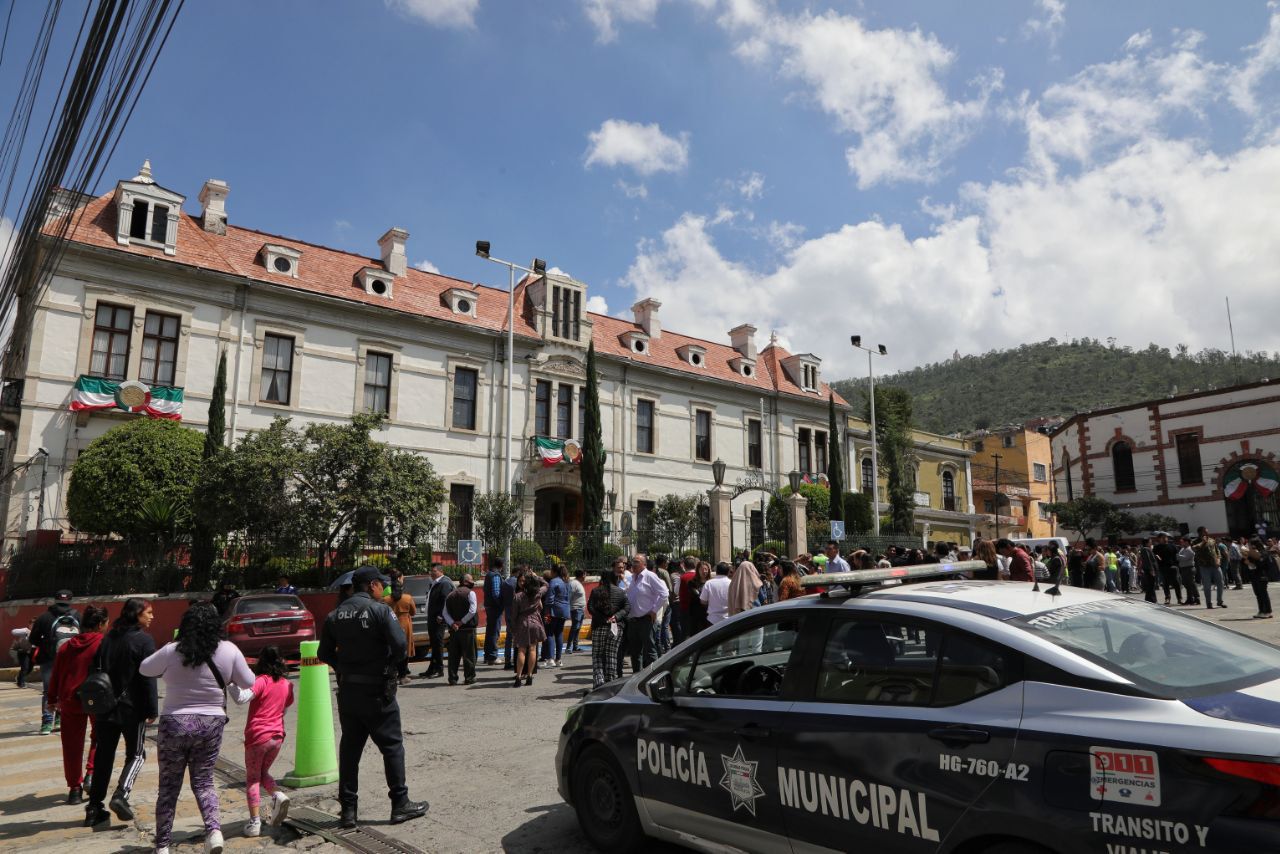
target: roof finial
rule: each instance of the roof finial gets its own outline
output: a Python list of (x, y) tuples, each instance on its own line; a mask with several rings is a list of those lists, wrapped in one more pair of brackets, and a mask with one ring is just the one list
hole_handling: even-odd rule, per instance
[(770, 338), (770, 346), (776, 346), (778, 342), (778, 336), (776, 330), (772, 330)]
[(155, 184), (152, 174), (151, 165), (148, 158), (143, 164), (138, 175), (133, 178), (133, 182), (151, 184)]

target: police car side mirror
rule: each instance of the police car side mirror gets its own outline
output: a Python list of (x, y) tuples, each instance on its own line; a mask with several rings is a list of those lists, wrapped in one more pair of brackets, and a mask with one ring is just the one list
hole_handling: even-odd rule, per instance
[(648, 695), (656, 702), (668, 703), (674, 701), (674, 686), (670, 672), (665, 672), (651, 678), (646, 685)]

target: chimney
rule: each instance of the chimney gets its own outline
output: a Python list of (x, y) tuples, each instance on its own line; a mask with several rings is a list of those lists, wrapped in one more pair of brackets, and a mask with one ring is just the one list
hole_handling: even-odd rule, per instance
[(407, 270), (407, 260), (405, 246), (409, 233), (402, 228), (392, 227), (378, 241), (381, 252), (382, 263), (385, 269), (394, 276), (400, 276), (405, 274)]
[(225, 201), (230, 189), (224, 181), (217, 179), (210, 179), (205, 182), (197, 200), (202, 204), (201, 222), (203, 229), (207, 232), (222, 235), (226, 234), (226, 227), (227, 219), (225, 207)]
[(635, 323), (641, 326), (650, 339), (659, 339), (661, 335), (661, 326), (658, 314), (661, 305), (660, 301), (651, 298), (647, 298), (635, 303), (632, 307)]
[(749, 324), (742, 324), (729, 331), (732, 347), (746, 359), (755, 360), (757, 355), (754, 337), (757, 331), (755, 327)]

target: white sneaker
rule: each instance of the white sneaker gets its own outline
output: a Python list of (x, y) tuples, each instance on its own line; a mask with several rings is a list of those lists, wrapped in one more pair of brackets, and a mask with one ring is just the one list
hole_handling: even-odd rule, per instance
[(271, 803), (270, 824), (273, 826), (279, 826), (287, 817), (289, 811), (290, 801), (289, 797), (282, 791), (278, 791), (272, 794)]
[(256, 837), (260, 836), (262, 823), (260, 818), (251, 818), (246, 824), (244, 830), (244, 837)]
[(220, 830), (215, 830), (208, 834), (205, 840), (204, 849), (205, 854), (222, 854), (224, 847), (224, 842), (223, 835)]
[(170, 850), (168, 846), (164, 846), (162, 847), (156, 848), (154, 854), (170, 854)]

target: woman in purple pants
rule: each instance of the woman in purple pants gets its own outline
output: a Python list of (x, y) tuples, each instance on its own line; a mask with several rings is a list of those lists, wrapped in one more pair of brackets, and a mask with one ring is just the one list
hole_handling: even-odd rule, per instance
[(213, 775), (226, 721), (225, 686), (236, 685), (236, 702), (248, 702), (255, 677), (240, 651), (231, 643), (221, 639), (223, 628), (217, 610), (205, 603), (193, 605), (182, 617), (177, 641), (169, 643), (141, 662), (140, 674), (165, 679), (165, 707), (158, 724), (158, 753), (159, 776), (156, 815), (155, 851), (159, 854), (168, 854), (177, 801), (184, 777), (189, 768), (191, 787), (206, 827), (205, 854), (220, 854), (223, 850), (219, 805)]

